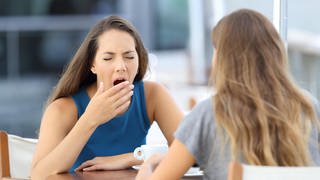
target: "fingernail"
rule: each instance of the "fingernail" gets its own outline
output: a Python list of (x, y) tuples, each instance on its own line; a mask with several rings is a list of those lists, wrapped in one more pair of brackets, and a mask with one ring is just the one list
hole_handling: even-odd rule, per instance
[(131, 83), (130, 88), (133, 89), (134, 87), (133, 83), (132, 85)]

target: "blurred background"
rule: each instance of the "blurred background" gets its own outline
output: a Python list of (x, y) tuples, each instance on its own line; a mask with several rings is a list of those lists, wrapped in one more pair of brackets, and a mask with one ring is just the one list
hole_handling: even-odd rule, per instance
[[(319, 8), (320, 2), (316, 0), (308, 0), (308, 2), (297, 0), (284, 1), (278, 0), (271, 1), (243, 0), (0, 0), (0, 129), (12, 134), (33, 138), (37, 137), (41, 117), (47, 97), (58, 80), (63, 69), (77, 50), (89, 29), (99, 20), (104, 17), (113, 14), (119, 15), (131, 21), (139, 31), (145, 44), (151, 54), (151, 64), (150, 71), (146, 79), (158, 81), (167, 87), (181, 108), (186, 111), (190, 110), (189, 103), (194, 100), (198, 101), (208, 96), (210, 92), (206, 87), (210, 70), (212, 52), (210, 32), (215, 23), (224, 15), (239, 8), (249, 8), (257, 10), (265, 15), (278, 26), (283, 39), (287, 43), (291, 71), (296, 81), (319, 99), (320, 95), (320, 69), (320, 25), (316, 19), (320, 14)], [(280, 17), (280, 23), (276, 21)]]

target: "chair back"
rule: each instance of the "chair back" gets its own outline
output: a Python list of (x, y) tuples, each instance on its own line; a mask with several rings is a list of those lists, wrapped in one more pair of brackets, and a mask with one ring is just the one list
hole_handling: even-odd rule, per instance
[(2, 177), (9, 177), (26, 179), (29, 178), (31, 167), (32, 157), (37, 143), (37, 139), (24, 138), (14, 135), (8, 134), (2, 131), (0, 132), (1, 136), (1, 149), (4, 149), (3, 154), (1, 151), (1, 159), (3, 158), (8, 161), (3, 161), (3, 166), (0, 166), (2, 173), (3, 171)]
[(237, 162), (232, 162), (229, 167), (228, 180), (258, 180), (256, 179), (263, 180), (320, 180), (320, 167), (287, 167), (265, 166), (259, 166), (247, 165), (241, 164)]

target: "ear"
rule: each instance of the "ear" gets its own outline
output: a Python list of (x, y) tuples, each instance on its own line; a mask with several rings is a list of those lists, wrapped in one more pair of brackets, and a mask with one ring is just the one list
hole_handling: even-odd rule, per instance
[(96, 70), (94, 65), (92, 65), (91, 69), (90, 69), (93, 74), (96, 74)]

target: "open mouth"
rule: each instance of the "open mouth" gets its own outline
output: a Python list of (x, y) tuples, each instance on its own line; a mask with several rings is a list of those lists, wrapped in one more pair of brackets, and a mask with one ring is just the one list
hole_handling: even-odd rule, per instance
[(114, 86), (125, 81), (125, 79), (118, 79), (114, 81), (113, 84)]

